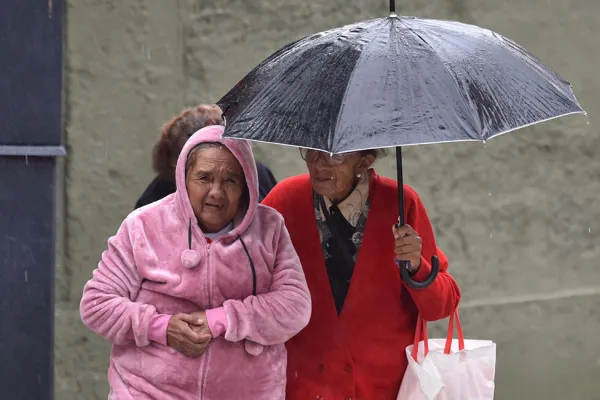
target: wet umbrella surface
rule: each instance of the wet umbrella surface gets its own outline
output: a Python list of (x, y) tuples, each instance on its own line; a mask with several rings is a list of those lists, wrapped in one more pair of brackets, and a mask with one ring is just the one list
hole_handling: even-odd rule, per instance
[[(517, 44), (489, 30), (459, 22), (401, 17), (392, 12), (389, 17), (360, 22), (306, 37), (281, 49), (255, 68), (218, 102), (227, 118), (226, 136), (315, 149), (333, 153), (340, 153), (374, 148), (397, 147), (398, 179), (402, 184), (401, 146), (443, 142), (485, 140), (522, 127), (565, 115), (584, 112), (574, 96), (571, 85)], [(403, 210), (403, 198), (400, 193), (400, 209)], [(400, 225), (404, 222), (400, 211)], [(391, 1), (390, 10), (396, 9)]]
[(364, 149), (429, 143), (489, 139), (501, 133), (560, 116), (583, 111), (567, 82), (515, 43), (491, 31), (457, 22), (391, 16), (346, 26), (307, 37), (283, 48), (254, 69), (218, 103), (227, 110), (227, 136), (312, 148), (337, 153)]

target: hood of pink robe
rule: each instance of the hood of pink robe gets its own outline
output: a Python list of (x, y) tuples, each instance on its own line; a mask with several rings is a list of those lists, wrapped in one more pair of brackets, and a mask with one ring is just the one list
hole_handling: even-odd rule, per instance
[[(179, 156), (176, 168), (176, 185), (175, 202), (177, 213), (184, 221), (188, 221), (188, 239), (189, 243), (193, 239), (192, 226), (198, 224), (187, 192), (185, 170), (186, 163), (191, 150), (204, 143), (220, 143), (231, 151), (240, 164), (245, 176), (249, 198), (248, 205), (239, 211), (234, 220), (234, 228), (226, 236), (233, 238), (244, 233), (254, 216), (258, 204), (259, 188), (257, 169), (250, 143), (243, 140), (221, 138), (224, 131), (224, 126), (209, 126), (195, 133), (186, 143)], [(182, 263), (189, 268), (193, 268), (198, 265), (202, 257), (200, 253), (192, 249), (192, 242), (188, 244), (189, 249), (184, 251), (181, 256)]]

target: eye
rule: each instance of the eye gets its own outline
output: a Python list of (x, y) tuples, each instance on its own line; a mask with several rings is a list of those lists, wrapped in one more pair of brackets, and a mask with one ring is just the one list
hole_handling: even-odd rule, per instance
[(230, 177), (225, 179), (225, 183), (232, 184), (237, 184), (237, 180), (234, 178), (233, 178)]
[(205, 175), (198, 175), (197, 178), (199, 181), (204, 182), (208, 181), (208, 177)]

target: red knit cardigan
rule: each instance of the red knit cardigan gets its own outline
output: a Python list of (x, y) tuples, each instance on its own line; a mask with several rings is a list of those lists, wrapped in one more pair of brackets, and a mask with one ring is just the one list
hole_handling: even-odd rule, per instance
[(438, 255), (440, 262), (440, 273), (431, 286), (420, 290), (411, 289), (402, 283), (395, 259), (392, 227), (397, 221), (397, 181), (376, 175), (373, 171), (370, 187), (371, 205), (364, 234), (344, 308), (338, 318), (328, 279), (315, 216), (311, 183), (308, 175), (296, 176), (280, 182), (262, 203), (276, 209), (283, 215), (293, 243), (302, 263), (312, 298), (312, 316), (307, 328), (288, 342), (288, 375), (287, 400), (321, 399), (326, 400), (395, 400), (407, 365), (405, 348), (412, 343), (415, 332), (417, 313), (420, 312), (425, 320), (432, 321), (447, 317), (458, 305), (461, 293), (455, 281), (447, 272), (448, 260), (436, 246), (433, 231), (424, 206), (413, 189), (405, 185), (405, 221), (418, 232), (423, 241), (421, 268), (414, 277), (415, 281), (424, 280), (430, 273), (432, 255)]

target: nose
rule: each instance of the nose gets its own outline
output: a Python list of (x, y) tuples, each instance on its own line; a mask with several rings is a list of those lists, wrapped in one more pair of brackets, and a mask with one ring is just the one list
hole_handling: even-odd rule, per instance
[(329, 164), (327, 161), (327, 155), (323, 153), (319, 152), (316, 157), (315, 164), (317, 167), (321, 167), (328, 166)]
[(224, 190), (223, 185), (219, 182), (213, 182), (210, 188), (209, 193), (209, 197), (216, 199), (220, 199), (224, 198)]
[(328, 163), (328, 159), (327, 155), (321, 154), (320, 153), (316, 161), (315, 162), (315, 166), (316, 168), (321, 170), (324, 169), (329, 169), (331, 166), (329, 162)]

